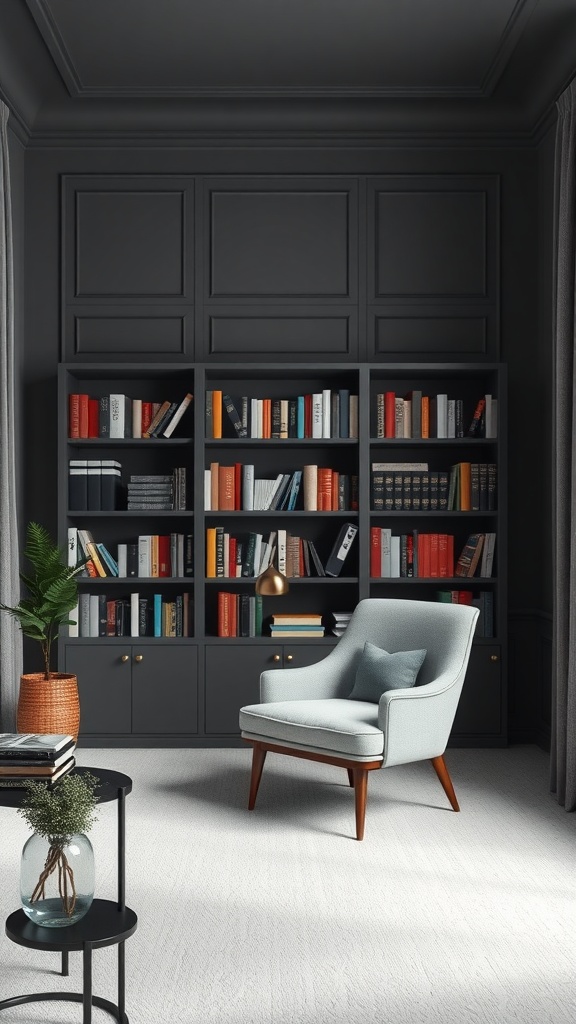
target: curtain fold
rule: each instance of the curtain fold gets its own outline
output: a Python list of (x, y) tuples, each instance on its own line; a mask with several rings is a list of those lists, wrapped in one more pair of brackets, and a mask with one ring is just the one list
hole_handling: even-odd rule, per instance
[(576, 82), (572, 82), (559, 99), (556, 135), (555, 170), (556, 183), (555, 212), (554, 396), (555, 408), (554, 431), (553, 521), (554, 529), (553, 554), (554, 603), (553, 647), (554, 651), (551, 751), (551, 789), (568, 812), (576, 808), (576, 447), (574, 443), (576, 437), (575, 316), (576, 286)]
[[(12, 223), (7, 126), (9, 112), (5, 104), (0, 100), (0, 602), (11, 605), (17, 604), (20, 594), (17, 516), (16, 461), (15, 439), (16, 427), (15, 386), (14, 308)], [(9, 732), (15, 730), (15, 714), (22, 663), (22, 637), (18, 624), (8, 613), (2, 612), (0, 616), (0, 730)]]

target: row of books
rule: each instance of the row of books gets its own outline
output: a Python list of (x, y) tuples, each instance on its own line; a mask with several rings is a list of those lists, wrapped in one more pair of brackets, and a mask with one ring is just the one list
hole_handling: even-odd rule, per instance
[(343, 635), (349, 623), (353, 613), (351, 612), (334, 612), (330, 613), (333, 620), (331, 631), (332, 635), (339, 637)]
[(437, 592), (437, 600), (446, 603), (458, 603), (472, 605), (479, 608), (480, 613), (476, 627), (475, 634), (476, 638), (492, 638), (494, 634), (494, 594), (490, 591), (481, 591), (475, 595), (472, 591), (460, 590), (445, 590)]
[(187, 506), (186, 495), (186, 467), (175, 467), (171, 474), (131, 474), (127, 489), (127, 510), (177, 511), (185, 510)]
[(333, 469), (312, 464), (290, 473), (280, 473), (274, 478), (255, 477), (255, 465), (248, 464), (223, 465), (215, 461), (205, 470), (204, 487), (204, 511), (264, 510), (273, 511), (350, 511), (358, 509), (358, 475), (343, 474)]
[(81, 576), (94, 578), (103, 577), (118, 577), (122, 578), (139, 577), (169, 577), (174, 578), (191, 577), (193, 573), (193, 534), (141, 535), (129, 542), (119, 542), (116, 546), (116, 558), (112, 555), (107, 545), (95, 541), (91, 531), (70, 526), (68, 530), (68, 567), (84, 566)]
[(494, 532), (470, 534), (455, 562), (454, 548), (455, 539), (453, 534), (437, 533), (423, 533), (416, 530), (403, 535), (393, 535), (391, 529), (373, 526), (370, 532), (370, 574), (372, 578), (392, 578), (415, 577), (426, 579), (433, 578), (473, 577), (478, 572), (479, 577), (488, 578), (492, 576), (496, 538)]
[(69, 626), (69, 637), (189, 637), (193, 635), (192, 609), (193, 601), (188, 593), (181, 594), (168, 601), (161, 593), (145, 596), (137, 592), (131, 593), (129, 597), (111, 598), (105, 594), (91, 594), (83, 592), (79, 595), (78, 606), (69, 614), (74, 623)]
[(188, 392), (180, 402), (153, 402), (129, 397), (123, 394), (113, 394), (96, 397), (92, 397), (84, 393), (70, 393), (69, 398), (69, 426), (68, 435), (70, 439), (98, 438), (113, 439), (163, 437), (170, 437), (191, 403), (193, 396)]
[(463, 462), (455, 464), (450, 470), (430, 470), (427, 463), (372, 463), (371, 476), (371, 507), (375, 511), (495, 511), (497, 506), (497, 468), (495, 463), (477, 463)]
[(278, 638), (299, 637), (311, 638), (324, 636), (325, 628), (322, 622), (322, 615), (317, 613), (280, 613), (271, 615), (270, 636)]
[(223, 437), (284, 439), (327, 438), (358, 438), (358, 396), (350, 393), (349, 389), (330, 390), (288, 398), (258, 398), (246, 396), (236, 397), (217, 389), (206, 391), (206, 437), (210, 439)]
[(488, 393), (478, 399), (471, 418), (466, 423), (464, 419), (465, 412), (463, 399), (450, 399), (446, 393), (429, 396), (417, 388), (408, 392), (404, 397), (397, 395), (395, 391), (385, 391), (376, 395), (376, 425), (375, 437), (380, 438), (453, 438), (474, 437), (497, 438), (497, 399)]
[(217, 597), (217, 636), (222, 637), (253, 637), (262, 635), (262, 597), (258, 595), (241, 594), (225, 591), (219, 591)]
[(70, 772), (75, 765), (75, 739), (70, 735), (56, 734), (0, 733), (0, 786), (23, 786), (27, 780), (42, 781), (51, 784)]
[(102, 460), (72, 459), (69, 463), (68, 496), (68, 506), (71, 511), (115, 511), (122, 505), (121, 464), (115, 460)]

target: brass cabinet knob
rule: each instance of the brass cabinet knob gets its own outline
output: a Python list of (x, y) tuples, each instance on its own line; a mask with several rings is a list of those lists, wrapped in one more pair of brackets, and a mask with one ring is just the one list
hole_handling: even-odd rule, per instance
[(143, 655), (139, 654), (135, 656), (134, 660), (139, 663), (140, 662), (143, 660)]
[(492, 662), (496, 662), (500, 659), (499, 658), (497, 654), (493, 654), (489, 657)]
[(129, 660), (129, 656), (127, 654), (123, 654), (125, 655), (122, 655), (120, 660), (124, 663), (128, 661)]
[(289, 663), (290, 662), (293, 660), (293, 656), (292, 654), (288, 654), (286, 657), (286, 659)]
[(271, 659), (275, 662), (279, 662), (280, 660), (280, 656), (279, 654), (275, 654), (274, 656), (273, 654), (273, 659)]

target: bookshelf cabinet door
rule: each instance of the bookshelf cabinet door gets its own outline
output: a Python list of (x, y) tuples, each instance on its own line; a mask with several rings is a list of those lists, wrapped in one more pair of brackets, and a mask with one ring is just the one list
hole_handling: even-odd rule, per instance
[(501, 649), (499, 645), (478, 644), (472, 648), (467, 672), (451, 736), (452, 745), (458, 745), (458, 740), (467, 741), (481, 738), (485, 741), (506, 743), (506, 738), (502, 712), (502, 674)]
[(259, 682), (261, 672), (271, 668), (282, 668), (283, 646), (277, 643), (271, 643), (264, 646), (232, 645), (206, 647), (206, 687), (205, 710), (205, 730), (208, 735), (239, 735), (239, 709), (245, 705), (259, 702)]
[(132, 686), (133, 700), (132, 729), (135, 734), (162, 735), (197, 733), (197, 647), (184, 646), (170, 641), (160, 646), (134, 644), (132, 651)]
[[(130, 734), (132, 729), (132, 696), (131, 649), (129, 644), (111, 647), (96, 643), (88, 645), (77, 646), (67, 645), (65, 651), (65, 672), (77, 674), (80, 700), (80, 736), (97, 735)], [(123, 661), (122, 656), (129, 656)]]
[(316, 664), (327, 656), (335, 645), (337, 640), (334, 640), (334, 644), (329, 647), (323, 641), (321, 647), (318, 643), (302, 644), (284, 644), (283, 653), (283, 667), (287, 669), (307, 666)]

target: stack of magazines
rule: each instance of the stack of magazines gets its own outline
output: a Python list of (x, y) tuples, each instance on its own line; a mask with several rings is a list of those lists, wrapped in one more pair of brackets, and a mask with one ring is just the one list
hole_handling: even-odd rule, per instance
[(75, 739), (70, 735), (0, 733), (0, 786), (18, 786), (29, 780), (42, 781), (53, 783), (69, 772), (75, 765)]

